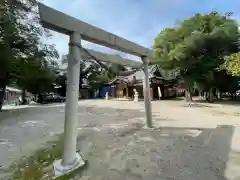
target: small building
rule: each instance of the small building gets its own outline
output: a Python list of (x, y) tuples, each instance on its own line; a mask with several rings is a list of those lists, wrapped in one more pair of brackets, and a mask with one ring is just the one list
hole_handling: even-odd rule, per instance
[[(148, 71), (149, 71), (150, 91), (150, 96), (152, 100), (157, 99), (161, 99), (176, 96), (176, 92), (175, 87), (177, 82), (176, 81), (176, 75), (177, 77), (176, 71), (165, 71), (161, 69), (158, 65), (150, 65)], [(144, 74), (143, 70), (129, 70), (131, 71), (126, 71), (119, 73), (119, 75), (110, 82), (108, 83), (111, 85), (112, 97), (121, 98), (133, 98), (134, 93), (134, 89), (138, 90), (139, 98), (144, 98), (143, 91)]]
[(7, 86), (5, 90), (4, 98), (4, 102), (5, 106), (7, 104), (15, 104), (16, 102), (19, 98), (20, 97), (22, 96), (22, 90), (12, 87)]

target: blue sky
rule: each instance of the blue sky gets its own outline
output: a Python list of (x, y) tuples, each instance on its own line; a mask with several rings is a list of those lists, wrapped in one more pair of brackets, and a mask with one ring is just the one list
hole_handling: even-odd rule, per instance
[[(174, 26), (177, 22), (193, 15), (198, 12), (203, 13), (209, 12), (213, 10), (220, 12), (233, 12), (233, 18), (239, 20), (240, 20), (240, 0), (43, 0), (44, 4), (54, 8), (93, 25), (137, 43), (146, 47), (151, 47), (157, 34), (164, 28)], [(56, 44), (56, 47), (60, 54), (66, 54), (68, 51), (68, 37), (54, 32), (54, 36), (46, 41), (52, 44)], [(112, 50), (86, 42), (83, 42), (83, 46), (105, 52), (114, 53)], [(134, 59), (135, 57), (128, 55), (123, 55)]]

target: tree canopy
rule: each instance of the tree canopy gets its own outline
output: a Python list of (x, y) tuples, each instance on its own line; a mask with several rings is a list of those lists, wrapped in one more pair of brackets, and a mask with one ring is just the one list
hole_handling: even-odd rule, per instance
[(45, 36), (50, 36), (49, 32), (45, 31), (39, 24), (39, 19), (37, 9), (37, 0), (28, 0), (24, 1), (18, 0), (4, 0), (0, 2), (0, 65), (0, 109), (1, 109), (5, 87), (10, 84), (21, 86), (22, 89), (27, 90), (33, 93), (37, 93), (46, 87), (51, 84), (53, 77), (51, 65), (58, 57), (58, 53), (53, 45), (47, 45), (42, 43), (41, 38)]
[[(189, 91), (194, 87), (194, 84), (198, 84), (197, 87), (201, 87), (202, 89), (211, 91), (213, 87), (216, 87), (216, 74), (225, 73), (220, 67), (224, 64), (224, 67), (232, 67), (235, 61), (231, 61), (237, 58), (232, 53), (238, 53), (238, 39), (240, 38), (238, 28), (238, 23), (230, 18), (231, 13), (224, 14), (220, 14), (216, 12), (212, 12), (208, 14), (197, 14), (182, 22), (174, 28), (168, 28), (161, 31), (154, 41), (154, 48), (157, 61), (160, 65), (162, 67), (166, 69), (175, 69), (179, 70), (181, 76), (184, 81), (186, 89)], [(226, 59), (229, 59), (229, 63), (226, 63)]]
[(230, 56), (226, 56), (225, 58), (225, 62), (221, 65), (221, 68), (226, 70), (227, 72), (233, 76), (240, 76), (240, 52), (232, 54)]

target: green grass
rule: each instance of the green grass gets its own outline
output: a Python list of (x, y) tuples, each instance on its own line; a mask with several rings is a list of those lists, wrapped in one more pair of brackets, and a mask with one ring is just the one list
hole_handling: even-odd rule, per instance
[[(18, 180), (48, 180), (53, 179), (53, 169), (52, 165), (54, 160), (59, 159), (60, 159), (63, 153), (63, 139), (61, 135), (57, 140), (53, 141), (47, 143), (46, 147), (40, 149), (34, 152), (32, 156), (26, 157), (21, 158), (20, 160), (15, 162), (9, 167), (8, 171), (10, 172), (10, 177), (7, 179)], [(88, 166), (88, 162), (85, 162), (85, 166), (71, 173), (61, 177), (55, 179), (58, 180), (68, 180), (77, 178), (81, 177), (82, 171), (86, 169)]]

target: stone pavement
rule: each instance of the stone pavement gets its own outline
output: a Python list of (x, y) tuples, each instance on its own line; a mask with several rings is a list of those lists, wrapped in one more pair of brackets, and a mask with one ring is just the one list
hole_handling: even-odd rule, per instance
[[(240, 179), (240, 145), (239, 141), (240, 135), (240, 116), (235, 112), (239, 112), (239, 107), (231, 106), (225, 106), (221, 108), (217, 105), (201, 104), (197, 104), (190, 107), (185, 102), (179, 101), (156, 101), (152, 102), (153, 115), (153, 122), (156, 128), (152, 130), (146, 128), (144, 108), (143, 102), (139, 102), (95, 100), (79, 101), (78, 149), (89, 164), (86, 170), (82, 171), (82, 177), (76, 179), (111, 179), (118, 180), (122, 179), (137, 180), (141, 179), (186, 180), (235, 180)], [(21, 155), (31, 154), (28, 152), (38, 148), (40, 144), (56, 134), (63, 132), (64, 109), (63, 105), (54, 106), (54, 105), (30, 108), (19, 111), (15, 111), (9, 115), (6, 114), (5, 119), (0, 113), (0, 137), (9, 143), (0, 143), (0, 162), (6, 162), (16, 154)], [(17, 120), (15, 115), (19, 115)]]

